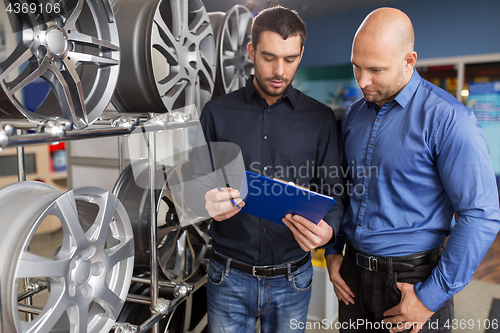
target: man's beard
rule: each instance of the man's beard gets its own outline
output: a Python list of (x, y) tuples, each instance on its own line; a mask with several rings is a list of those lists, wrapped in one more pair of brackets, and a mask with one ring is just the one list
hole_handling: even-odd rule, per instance
[[(294, 76), (293, 76), (291, 80), (286, 80), (281, 77), (278, 77), (266, 78), (262, 80), (259, 74), (258, 66), (254, 63), (255, 79), (257, 83), (264, 93), (268, 95), (268, 96), (272, 96), (274, 97), (283, 95), (284, 93), (288, 88), (293, 80)], [(265, 83), (273, 80), (280, 81), (284, 82), (284, 86), (279, 89), (275, 89), (269, 88)]]

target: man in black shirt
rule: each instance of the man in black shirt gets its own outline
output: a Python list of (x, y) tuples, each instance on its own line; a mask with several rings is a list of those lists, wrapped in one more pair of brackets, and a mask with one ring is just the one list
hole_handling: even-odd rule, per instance
[(205, 194), (205, 208), (216, 221), (211, 226), (210, 232), (213, 242), (213, 250), (208, 272), (207, 294), (208, 298), (208, 332), (254, 332), (257, 318), (261, 319), (261, 332), (288, 332), (293, 328), (304, 328), (311, 293), (312, 271), (309, 251), (333, 241), (343, 215), (342, 185), (335, 116), (330, 108), (296, 90), (291, 84), (302, 56), (306, 34), (305, 25), (295, 11), (277, 6), (262, 11), (255, 17), (252, 27), (252, 41), (248, 46), (248, 53), (254, 65), (255, 73), (243, 88), (215, 99), (206, 104), (200, 119), (206, 143), (230, 142), (239, 146), (246, 170), (269, 177), (275, 177), (304, 186), (314, 188), (337, 199), (335, 205), (317, 225), (300, 216), (288, 214), (283, 220), (285, 226), (243, 213), (230, 200), (230, 195), (240, 207), (244, 205), (237, 190), (226, 188), (212, 189)]

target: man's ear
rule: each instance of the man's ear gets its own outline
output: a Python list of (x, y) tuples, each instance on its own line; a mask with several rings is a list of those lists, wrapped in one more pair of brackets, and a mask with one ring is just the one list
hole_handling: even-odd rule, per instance
[(251, 60), (253, 64), (255, 60), (255, 49), (251, 41), (247, 45), (247, 50), (250, 60)]
[(417, 53), (414, 51), (410, 51), (412, 52), (408, 52), (405, 57), (405, 69), (411, 69), (415, 66), (417, 58)]

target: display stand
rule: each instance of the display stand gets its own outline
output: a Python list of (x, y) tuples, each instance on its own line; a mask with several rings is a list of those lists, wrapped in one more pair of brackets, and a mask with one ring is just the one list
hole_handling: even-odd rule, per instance
[[(12, 147), (17, 148), (18, 166), (18, 175), (19, 181), (25, 180), (24, 159), (24, 147), (37, 144), (115, 136), (119, 137), (119, 166), (120, 172), (124, 170), (123, 143), (123, 137), (132, 134), (135, 130), (139, 129), (141, 133), (148, 132), (148, 151), (151, 212), (156, 211), (155, 184), (155, 170), (154, 166), (156, 162), (156, 132), (164, 130), (184, 128), (198, 125), (198, 121), (190, 120), (190, 116), (176, 113), (160, 114), (121, 114), (111, 111), (107, 111), (91, 125), (84, 129), (73, 130), (67, 122), (59, 120), (45, 120), (37, 122), (30, 120), (0, 120), (0, 150)], [(197, 281), (177, 283), (159, 279), (158, 274), (157, 247), (157, 225), (156, 214), (151, 214), (150, 225), (150, 247), (151, 251), (150, 264), (150, 278), (138, 277), (132, 277), (132, 282), (150, 284), (151, 295), (149, 299), (143, 296), (131, 294), (127, 295), (127, 301), (150, 305), (151, 317), (139, 326), (126, 323), (115, 323), (111, 331), (123, 333), (143, 333), (151, 329), (153, 333), (159, 333), (158, 322), (174, 311), (178, 305), (185, 301), (189, 302), (191, 293), (195, 291), (205, 284), (207, 280), (206, 274)], [(18, 296), (19, 301), (24, 300), (26, 305), (19, 305), (19, 311), (24, 312), (32, 319), (32, 314), (38, 314), (41, 310), (31, 304), (31, 297), (37, 293), (47, 288), (43, 283), (38, 284), (31, 281), (32, 285), (39, 286), (35, 288), (25, 285), (26, 292)], [(175, 298), (169, 301), (158, 296), (159, 287), (172, 288)], [(200, 332), (206, 324), (206, 314), (205, 318), (192, 332)], [(3, 325), (3, 315), (0, 315), (0, 332)]]

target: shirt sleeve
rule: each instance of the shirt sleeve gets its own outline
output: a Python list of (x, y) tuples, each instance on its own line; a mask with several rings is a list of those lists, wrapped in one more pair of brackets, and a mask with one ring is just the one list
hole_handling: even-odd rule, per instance
[[(336, 234), (335, 241), (331, 246), (325, 247), (325, 257), (328, 255), (338, 253), (342, 253), (345, 246), (347, 242), (347, 236), (342, 227), (342, 222), (341, 224), (338, 233)], [(340, 162), (340, 166), (342, 171), (348, 170), (347, 165), (345, 150), (345, 146), (342, 133), (340, 137), (341, 143), (340, 145), (341, 149)], [(346, 183), (346, 179), (344, 179), (343, 195), (344, 213), (349, 203), (348, 188), (348, 184)], [(345, 128), (345, 123), (347, 120), (349, 112), (352, 106), (347, 109), (343, 116), (342, 121), (342, 129)]]
[(345, 232), (341, 229), (340, 229), (338, 234), (336, 235), (334, 244), (325, 248), (325, 257), (328, 255), (338, 253), (342, 253), (347, 240), (347, 238)]
[(441, 258), (431, 275), (426, 281), (416, 284), (414, 288), (417, 296), (428, 309), (435, 312), (443, 305), (445, 301), (465, 287), (470, 281), (485, 254), (495, 239), (500, 227), (499, 201), (495, 178), (486, 143), (480, 127), (471, 111), (465, 107), (456, 106), (448, 112), (444, 112), (430, 141), (430, 148), (434, 155), (438, 172), (444, 188), (449, 199), (459, 218), (449, 237)]
[(332, 227), (334, 238), (326, 245), (333, 244), (336, 235), (338, 234), (344, 211), (343, 182), (342, 174), (340, 167), (339, 140), (336, 121), (334, 113), (330, 110), (326, 117), (320, 129), (319, 136), (319, 140), (317, 150), (317, 176), (311, 180), (311, 183), (315, 183), (323, 194), (333, 197), (336, 201), (330, 210), (325, 216), (323, 220)]

